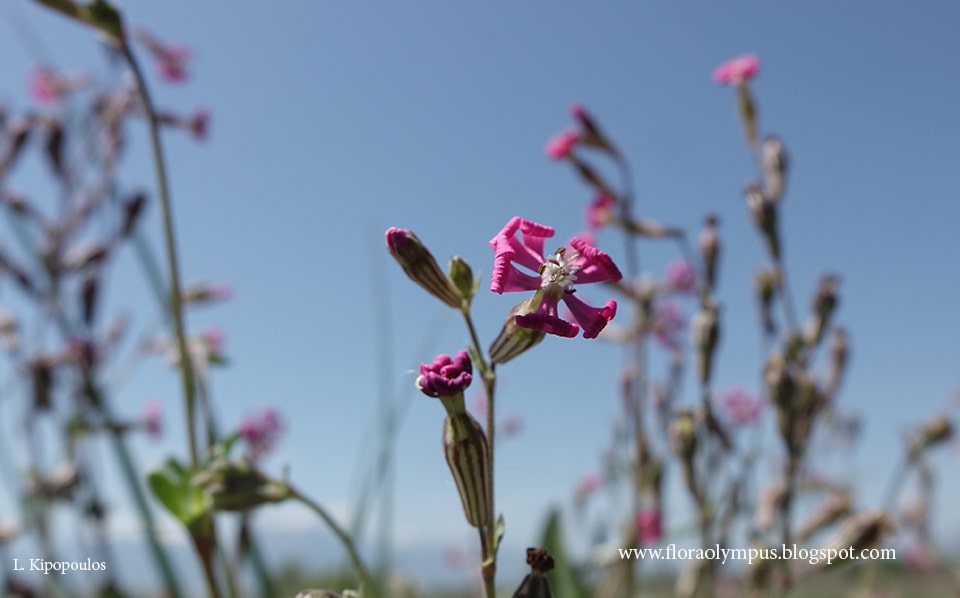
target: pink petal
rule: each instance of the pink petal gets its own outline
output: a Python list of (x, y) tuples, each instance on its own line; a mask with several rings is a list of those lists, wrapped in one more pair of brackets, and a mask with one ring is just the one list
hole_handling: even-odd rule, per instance
[(573, 262), (581, 266), (581, 270), (577, 272), (576, 278), (577, 284), (612, 281), (617, 282), (622, 279), (622, 274), (612, 260), (609, 255), (586, 242), (585, 240), (576, 237), (571, 240), (571, 246), (577, 250), (579, 257)]
[(565, 293), (563, 297), (564, 302), (574, 318), (584, 330), (583, 335), (586, 339), (596, 338), (605, 327), (616, 315), (617, 305), (616, 301), (610, 300), (601, 308), (592, 307), (581, 300), (573, 293)]

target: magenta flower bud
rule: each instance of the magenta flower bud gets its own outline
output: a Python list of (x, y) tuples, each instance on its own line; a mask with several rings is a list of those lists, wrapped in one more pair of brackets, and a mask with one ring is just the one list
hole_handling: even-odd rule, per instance
[(570, 156), (578, 140), (579, 136), (578, 132), (573, 129), (568, 129), (554, 137), (549, 141), (546, 147), (547, 155), (554, 160), (560, 160)]
[(427, 396), (438, 398), (443, 397), (449, 397), (462, 394), (472, 381), (472, 363), (466, 351), (460, 350), (453, 359), (449, 355), (441, 354), (430, 364), (421, 363), (419, 368), (420, 374), (416, 381), (416, 386)]
[(388, 251), (400, 265), (409, 278), (431, 294), (449, 306), (455, 308), (460, 308), (462, 304), (462, 298), (458, 290), (440, 268), (432, 254), (414, 233), (408, 230), (396, 228), (389, 228), (386, 233)]

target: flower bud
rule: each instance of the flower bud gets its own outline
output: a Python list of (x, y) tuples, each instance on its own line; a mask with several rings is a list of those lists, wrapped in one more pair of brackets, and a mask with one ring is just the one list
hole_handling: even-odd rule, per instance
[(843, 491), (834, 494), (822, 503), (811, 516), (800, 528), (797, 534), (797, 542), (804, 542), (816, 532), (833, 524), (851, 513), (852, 505), (852, 500), (849, 492)]
[(843, 328), (835, 327), (830, 344), (830, 376), (828, 388), (828, 396), (832, 398), (838, 390), (849, 359), (849, 349), (847, 333)]
[(448, 267), (448, 273), (451, 280), (463, 298), (469, 303), (475, 295), (478, 289), (479, 281), (474, 279), (471, 267), (461, 256), (455, 256), (451, 258)]
[(778, 271), (773, 269), (759, 271), (755, 277), (755, 284), (759, 305), (761, 323), (766, 334), (771, 335), (775, 334), (776, 330), (776, 325), (773, 318), (772, 304), (779, 284), (778, 279)]
[(711, 380), (715, 350), (719, 340), (719, 307), (711, 302), (707, 302), (694, 318), (691, 328), (691, 342), (697, 354), (698, 363), (699, 379), (702, 385), (706, 386)]
[(763, 142), (761, 148), (761, 158), (765, 187), (765, 194), (772, 202), (778, 202), (783, 194), (788, 165), (788, 156), (780, 139), (774, 136), (768, 136)]
[(462, 304), (462, 298), (457, 289), (440, 268), (432, 254), (413, 232), (397, 228), (389, 228), (386, 233), (388, 251), (396, 260), (410, 279), (447, 305), (454, 308), (460, 308)]
[(744, 191), (746, 204), (755, 224), (762, 234), (767, 245), (768, 251), (776, 263), (780, 261), (780, 244), (777, 226), (777, 213), (776, 204), (765, 197), (762, 190), (755, 182), (751, 182)]
[(709, 289), (716, 289), (716, 276), (718, 259), (720, 251), (720, 244), (717, 225), (718, 225), (718, 218), (714, 215), (709, 215), (705, 220), (704, 226), (699, 238), (699, 244), (704, 266), (704, 275), (706, 284)]
[[(879, 543), (885, 533), (893, 529), (893, 523), (882, 510), (875, 509), (849, 517), (843, 527), (825, 547), (826, 551), (841, 551), (855, 558), (862, 550), (874, 547)], [(822, 569), (844, 562), (843, 560), (835, 560), (829, 564), (825, 559), (820, 561), (817, 568)]]
[(492, 518), (491, 501), (491, 487), (488, 446), (487, 438), (480, 424), (466, 411), (445, 417), (443, 427), (443, 444), (445, 456), (459, 493), (467, 522), (474, 527), (481, 528), (489, 524)]
[(231, 462), (223, 459), (214, 462), (208, 470), (200, 474), (195, 482), (203, 489), (204, 495), (212, 508), (217, 511), (243, 512), (264, 504), (281, 502), (290, 497), (290, 491), (285, 484), (274, 481), (247, 463)]
[(821, 277), (813, 299), (812, 313), (805, 330), (805, 340), (808, 346), (813, 347), (819, 344), (835, 310), (838, 300), (836, 291), (839, 280), (837, 276), (829, 274)]
[(467, 351), (460, 350), (454, 358), (444, 354), (439, 355), (431, 364), (421, 363), (419, 367), (420, 374), (416, 381), (416, 386), (425, 394), (430, 397), (441, 398), (459, 396), (461, 406), (463, 391), (472, 383), (472, 363)]
[(944, 415), (937, 415), (929, 420), (913, 433), (909, 442), (909, 455), (911, 460), (918, 458), (923, 451), (935, 445), (950, 439), (953, 434), (953, 426), (951, 421)]
[(532, 313), (535, 305), (532, 299), (536, 298), (536, 294), (533, 298), (525, 300), (513, 308), (508, 315), (498, 336), (491, 345), (489, 351), (490, 360), (494, 364), (504, 364), (541, 342), (545, 336), (545, 332), (519, 326), (516, 322), (516, 316)]

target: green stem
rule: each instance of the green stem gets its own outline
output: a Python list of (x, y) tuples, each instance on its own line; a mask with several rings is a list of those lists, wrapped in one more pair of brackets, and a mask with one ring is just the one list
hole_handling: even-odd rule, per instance
[(469, 311), (469, 305), (465, 305), (461, 310), (473, 344), (475, 354), (479, 360), (478, 366), (486, 394), (486, 406), (487, 462), (487, 477), (489, 481), (489, 493), (488, 502), (489, 506), (488, 523), (485, 529), (480, 530), (481, 552), (482, 559), (481, 570), (486, 598), (495, 598), (496, 592), (495, 578), (496, 574), (497, 545), (496, 532), (497, 520), (494, 502), (494, 465), (496, 421), (495, 416), (495, 389), (496, 381), (495, 366), (486, 362), (472, 318)]
[(138, 91), (148, 123), (148, 128), (163, 222), (164, 238), (170, 288), (170, 302), (169, 309), (172, 317), (178, 350), (180, 357), (180, 366), (183, 394), (185, 398), (188, 437), (192, 465), (199, 463), (195, 425), (195, 395), (193, 365), (188, 351), (185, 330), (179, 268), (174, 229), (171, 199), (167, 179), (167, 171), (159, 135), (157, 118), (142, 71), (128, 44), (124, 42), (121, 46), (121, 51), (137, 82)]
[(348, 554), (354, 568), (359, 576), (362, 587), (369, 591), (375, 588), (372, 578), (358, 553), (352, 540), (345, 531), (321, 505), (300, 493), (288, 485), (289, 497), (299, 501), (309, 508), (321, 518), (339, 540)]

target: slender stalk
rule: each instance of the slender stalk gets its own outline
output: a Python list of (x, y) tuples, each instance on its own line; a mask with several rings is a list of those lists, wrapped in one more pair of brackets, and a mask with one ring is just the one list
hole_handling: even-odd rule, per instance
[(183, 394), (185, 399), (187, 426), (191, 462), (195, 465), (199, 462), (195, 425), (195, 394), (193, 365), (188, 352), (183, 312), (179, 265), (176, 246), (171, 199), (168, 185), (166, 164), (160, 140), (158, 123), (154, 107), (141, 68), (128, 44), (124, 41), (121, 45), (121, 52), (136, 80), (138, 92), (147, 120), (158, 193), (162, 212), (164, 239), (170, 288), (169, 303), (179, 355)]
[(494, 504), (494, 463), (496, 422), (495, 417), (495, 391), (496, 377), (494, 364), (487, 365), (469, 309), (466, 304), (461, 310), (473, 344), (474, 350), (480, 361), (477, 365), (481, 374), (486, 396), (486, 431), (488, 444), (487, 475), (489, 482), (489, 493), (488, 502), (490, 511), (486, 528), (480, 530), (481, 553), (482, 559), (481, 570), (486, 598), (495, 598), (496, 592), (495, 580), (497, 551), (496, 540), (496, 510)]
[(359, 576), (362, 586), (369, 591), (375, 588), (372, 578), (358, 553), (352, 540), (345, 531), (321, 505), (288, 486), (290, 497), (301, 502), (319, 516), (339, 540), (348, 554), (354, 568)]

